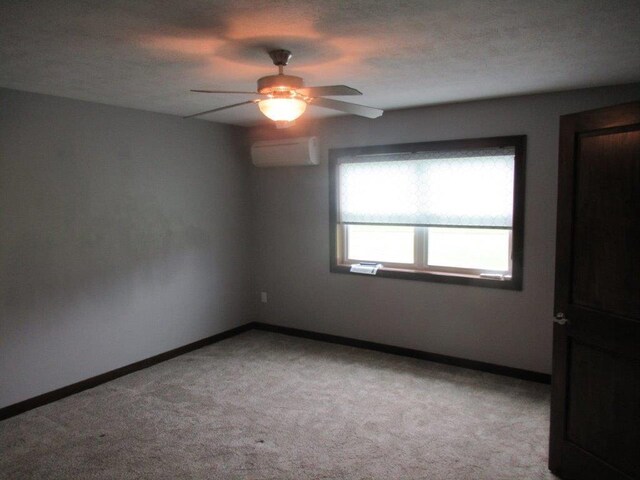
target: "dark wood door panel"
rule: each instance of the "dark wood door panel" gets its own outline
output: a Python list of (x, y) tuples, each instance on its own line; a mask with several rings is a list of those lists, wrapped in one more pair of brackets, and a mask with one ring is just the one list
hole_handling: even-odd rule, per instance
[(637, 478), (632, 477), (611, 465), (605, 463), (598, 457), (584, 450), (573, 443), (568, 442), (563, 445), (563, 452), (564, 464), (561, 472), (558, 472), (564, 480), (637, 480)]
[(640, 456), (638, 452), (640, 445), (640, 431), (637, 427), (640, 423), (640, 361), (623, 357), (615, 353), (573, 341), (570, 346), (568, 410), (566, 439), (624, 472), (640, 477)]
[(573, 248), (572, 303), (632, 318), (640, 318), (640, 251), (637, 247), (640, 243), (640, 179), (640, 157), (636, 148), (640, 143), (640, 126), (635, 125), (623, 131), (602, 131), (595, 135), (587, 134), (578, 136), (575, 188), (575, 207)]
[(603, 315), (601, 311), (580, 307), (568, 308), (568, 317), (576, 320), (566, 325), (565, 329), (570, 340), (616, 352), (621, 356), (640, 361), (640, 321), (614, 315), (606, 315), (606, 321), (602, 321)]

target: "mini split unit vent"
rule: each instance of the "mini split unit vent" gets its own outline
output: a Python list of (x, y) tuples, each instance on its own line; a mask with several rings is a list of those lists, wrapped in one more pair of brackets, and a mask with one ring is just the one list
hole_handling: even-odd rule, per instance
[(270, 141), (263, 141), (254, 143), (251, 148), (252, 161), (255, 166), (260, 167), (297, 166), (318, 165), (319, 161), (318, 142), (316, 137), (305, 137), (301, 138), (292, 138)]

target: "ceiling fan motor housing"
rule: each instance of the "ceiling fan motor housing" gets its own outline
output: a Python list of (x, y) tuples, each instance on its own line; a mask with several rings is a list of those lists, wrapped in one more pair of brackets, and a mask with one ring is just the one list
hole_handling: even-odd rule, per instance
[(266, 76), (259, 79), (257, 83), (257, 89), (260, 94), (277, 94), (279, 93), (288, 94), (293, 90), (303, 88), (303, 81), (302, 77), (281, 74), (277, 75)]

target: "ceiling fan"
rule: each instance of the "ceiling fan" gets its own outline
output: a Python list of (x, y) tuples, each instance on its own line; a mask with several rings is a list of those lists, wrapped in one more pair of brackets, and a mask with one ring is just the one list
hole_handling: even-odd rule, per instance
[(306, 109), (307, 105), (314, 105), (344, 112), (369, 118), (377, 118), (383, 114), (383, 110), (371, 107), (330, 99), (322, 97), (329, 96), (362, 95), (360, 91), (344, 85), (305, 87), (301, 77), (284, 74), (284, 70), (292, 56), (291, 51), (279, 49), (269, 51), (269, 55), (278, 69), (278, 74), (266, 76), (257, 80), (257, 92), (204, 90), (190, 90), (194, 92), (204, 93), (247, 94), (258, 95), (259, 98), (201, 112), (183, 117), (186, 119), (248, 104), (257, 103), (260, 110), (263, 114), (275, 122), (278, 128), (285, 128), (291, 126), (295, 120), (301, 116)]

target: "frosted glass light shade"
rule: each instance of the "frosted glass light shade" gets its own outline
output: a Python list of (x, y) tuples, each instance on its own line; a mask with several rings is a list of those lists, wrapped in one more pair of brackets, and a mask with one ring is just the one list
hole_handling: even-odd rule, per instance
[(300, 117), (306, 109), (307, 103), (301, 99), (293, 98), (271, 98), (259, 101), (258, 105), (260, 110), (264, 115), (272, 120), (279, 122), (290, 122)]

